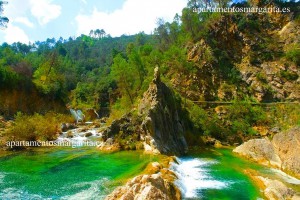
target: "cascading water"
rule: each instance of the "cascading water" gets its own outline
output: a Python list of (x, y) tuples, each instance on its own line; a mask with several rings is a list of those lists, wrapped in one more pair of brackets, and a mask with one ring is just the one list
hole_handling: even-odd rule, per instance
[(177, 175), (179, 179), (175, 182), (182, 191), (185, 198), (195, 198), (201, 196), (201, 190), (212, 189), (216, 189), (220, 190), (229, 186), (231, 181), (221, 181), (216, 179), (210, 175), (210, 167), (218, 163), (216, 160), (205, 159), (197, 158), (177, 158), (179, 164), (173, 163), (172, 168)]
[(242, 160), (232, 154), (230, 150), (207, 150), (209, 151), (192, 152), (187, 156), (178, 158), (178, 164), (172, 164), (172, 170), (176, 173), (178, 178), (175, 183), (181, 190), (184, 199), (198, 199), (207, 200), (235, 199), (256, 200), (261, 197), (259, 190), (254, 184), (248, 176), (244, 173), (244, 169), (253, 165), (248, 162)]

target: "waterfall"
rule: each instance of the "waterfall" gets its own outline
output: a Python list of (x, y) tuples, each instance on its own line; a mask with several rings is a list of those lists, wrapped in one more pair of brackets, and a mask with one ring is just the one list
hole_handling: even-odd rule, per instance
[(77, 124), (79, 121), (83, 122), (84, 116), (84, 115), (81, 110), (77, 110), (77, 111), (73, 109), (70, 109), (70, 111), (72, 115), (76, 121)]
[(195, 198), (201, 196), (201, 190), (210, 189), (219, 189), (226, 188), (229, 184), (229, 182), (224, 182), (214, 179), (210, 174), (209, 169), (211, 165), (217, 164), (217, 161), (213, 160), (196, 158), (177, 158), (179, 164), (173, 163), (171, 168), (176, 174), (179, 178), (174, 182), (180, 189), (182, 193), (184, 198)]

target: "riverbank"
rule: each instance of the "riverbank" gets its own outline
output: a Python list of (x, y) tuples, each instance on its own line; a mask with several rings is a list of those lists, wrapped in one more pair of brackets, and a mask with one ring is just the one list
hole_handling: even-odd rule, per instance
[[(279, 133), (275, 134), (272, 139), (266, 138), (256, 139), (250, 140), (239, 146), (235, 148), (233, 152), (240, 156), (254, 161), (262, 165), (272, 168), (278, 169), (277, 171), (282, 175), (288, 179), (293, 181), (289, 184), (290, 181), (281, 181), (273, 178), (269, 178), (261, 175), (255, 171), (246, 170), (246, 172), (256, 183), (263, 190), (264, 194), (267, 199), (300, 199), (300, 179), (299, 181), (300, 173), (300, 166), (299, 153), (300, 147), (299, 143), (300, 139), (300, 127), (297, 126), (284, 132)], [(286, 172), (287, 174), (283, 173)]]

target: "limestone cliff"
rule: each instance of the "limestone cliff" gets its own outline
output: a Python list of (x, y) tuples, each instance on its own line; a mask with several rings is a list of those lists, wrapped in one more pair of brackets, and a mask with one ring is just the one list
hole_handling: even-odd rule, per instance
[(183, 155), (187, 150), (187, 144), (184, 135), (184, 127), (178, 112), (179, 107), (176, 102), (174, 94), (160, 79), (159, 68), (155, 68), (154, 80), (150, 84), (148, 89), (144, 94), (143, 98), (140, 102), (138, 115), (136, 115), (134, 110), (120, 118), (113, 121), (111, 125), (104, 130), (103, 135), (104, 142), (104, 147), (111, 149), (110, 146), (118, 146), (122, 149), (140, 149), (142, 144), (144, 149), (153, 153), (158, 153), (172, 155)]
[(186, 141), (184, 137), (184, 128), (180, 118), (178, 114), (178, 110), (173, 92), (160, 80), (160, 75), (158, 67), (155, 69), (155, 73), (154, 78), (148, 89), (144, 94), (143, 98), (139, 105), (139, 115), (143, 118), (142, 127), (143, 130), (146, 134), (145, 142), (144, 144), (146, 149), (157, 151), (164, 154), (178, 154), (176, 155), (184, 154), (187, 150), (187, 145)]
[(262, 14), (252, 13), (247, 15), (242, 19), (235, 15), (230, 15), (221, 17), (214, 22), (210, 27), (210, 33), (209, 37), (204, 37), (186, 45), (187, 55), (187, 59), (193, 67), (193, 73), (189, 72), (185, 75), (179, 71), (170, 70), (168, 74), (176, 90), (184, 96), (193, 101), (206, 100), (210, 101), (215, 100), (229, 101), (241, 96), (246, 95), (253, 97), (257, 100), (262, 102), (273, 101), (299, 101), (300, 97), (299, 86), (300, 78), (299, 64), (292, 62), (285, 56), (293, 46), (298, 45), (300, 40), (299, 33), (300, 23), (292, 19), (291, 14), (277, 13), (266, 13)]

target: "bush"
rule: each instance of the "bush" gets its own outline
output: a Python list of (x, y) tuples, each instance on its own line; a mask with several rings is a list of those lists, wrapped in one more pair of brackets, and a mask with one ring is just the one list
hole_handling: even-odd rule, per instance
[(222, 124), (215, 113), (210, 113), (196, 105), (194, 105), (189, 109), (190, 116), (189, 116), (195, 128), (203, 132), (204, 135), (209, 135), (218, 138), (222, 138), (227, 131), (226, 129)]
[(247, 134), (254, 134), (254, 132), (252, 129), (253, 126), (264, 125), (269, 125), (271, 122), (269, 118), (266, 113), (261, 106), (255, 106), (251, 105), (251, 103), (247, 101), (245, 101), (237, 102), (239, 101), (235, 102), (230, 106), (229, 105), (228, 119), (232, 122), (232, 126), (231, 128), (233, 133), (241, 132)]
[(193, 123), (195, 128), (199, 129), (203, 129), (205, 128), (204, 125), (205, 127), (205, 122), (208, 121), (208, 117), (206, 111), (199, 107), (200, 106), (193, 105), (191, 109), (190, 110), (190, 118)]
[(267, 78), (266, 74), (262, 72), (258, 72), (256, 75), (256, 78), (260, 81), (264, 83), (267, 83)]
[(67, 117), (60, 114), (56, 114), (51, 112), (43, 116), (44, 115), (37, 114), (37, 113), (31, 116), (29, 115), (23, 114), (19, 112), (16, 116), (14, 124), (6, 131), (6, 135), (12, 140), (27, 141), (33, 141), (42, 140), (40, 141), (52, 140), (56, 139), (56, 135), (59, 133), (60, 129), (60, 123)]
[(300, 66), (300, 45), (298, 44), (294, 45), (292, 47), (287, 50), (286, 54), (286, 58), (291, 61), (292, 61), (299, 66)]
[(294, 81), (298, 79), (298, 74), (294, 72), (284, 71), (280, 71), (280, 75), (281, 77), (286, 79), (290, 81)]

